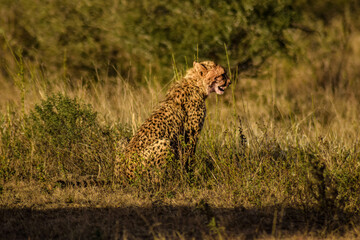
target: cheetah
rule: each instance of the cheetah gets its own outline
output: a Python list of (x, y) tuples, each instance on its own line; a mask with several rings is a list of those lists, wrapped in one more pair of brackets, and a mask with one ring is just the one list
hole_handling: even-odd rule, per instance
[(206, 108), (205, 101), (208, 95), (213, 92), (220, 95), (224, 93), (225, 90), (231, 83), (225, 69), (211, 61), (205, 61), (201, 62), (194, 62), (193, 67), (188, 70), (183, 78), (172, 86), (163, 100), (152, 114), (139, 128), (136, 133), (125, 148), (124, 155), (116, 159), (114, 177), (129, 180), (133, 179), (138, 176), (159, 179), (169, 164), (172, 160), (180, 161), (182, 166), (187, 170), (191, 170), (190, 158), (194, 155), (200, 132), (203, 126), (206, 114)]

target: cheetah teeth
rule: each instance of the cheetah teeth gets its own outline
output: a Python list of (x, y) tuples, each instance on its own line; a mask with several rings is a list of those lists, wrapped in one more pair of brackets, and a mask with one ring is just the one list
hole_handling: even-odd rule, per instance
[(217, 88), (221, 91), (224, 91), (224, 88), (220, 87)]

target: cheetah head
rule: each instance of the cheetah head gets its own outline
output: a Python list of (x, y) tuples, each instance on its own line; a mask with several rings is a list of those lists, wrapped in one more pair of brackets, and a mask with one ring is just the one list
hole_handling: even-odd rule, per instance
[(232, 83), (226, 73), (226, 71), (222, 66), (218, 65), (211, 61), (204, 61), (199, 63), (194, 61), (193, 66), (195, 70), (198, 74), (200, 79), (202, 80), (202, 84), (208, 94), (215, 92), (220, 95), (224, 93), (226, 88)]

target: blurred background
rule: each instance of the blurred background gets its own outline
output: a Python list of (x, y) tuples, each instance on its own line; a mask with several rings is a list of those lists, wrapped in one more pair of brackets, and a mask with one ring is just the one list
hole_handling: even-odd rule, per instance
[[(313, 66), (330, 73), (347, 67), (348, 52), (352, 51), (350, 43), (359, 26), (359, 3), (355, 0), (326, 0), (318, 2), (303, 0), (277, 0), (211, 1), (207, 0), (185, 1), (174, 1), (142, 0), (138, 1), (116, 0), (103, 1), (81, 0), (75, 2), (68, 0), (60, 1), (30, 0), (0, 0), (1, 17), (0, 22), (0, 34), (1, 81), (12, 81), (8, 71), (14, 71), (14, 53), (17, 58), (19, 53), (24, 60), (37, 65), (42, 73), (55, 75), (54, 79), (59, 78), (83, 79), (85, 81), (99, 80), (98, 75), (111, 77), (120, 75), (132, 82), (144, 82), (144, 76), (151, 74), (156, 75), (162, 83), (171, 77), (173, 63), (183, 67), (191, 64), (194, 59), (210, 59), (227, 66), (225, 50), (226, 45), (231, 69), (240, 72), (253, 71), (267, 62), (269, 58), (276, 56), (287, 57), (289, 61), (310, 60), (309, 52), (320, 52), (317, 61)], [(325, 86), (327, 80), (315, 79)], [(340, 70), (340, 75), (345, 74)]]

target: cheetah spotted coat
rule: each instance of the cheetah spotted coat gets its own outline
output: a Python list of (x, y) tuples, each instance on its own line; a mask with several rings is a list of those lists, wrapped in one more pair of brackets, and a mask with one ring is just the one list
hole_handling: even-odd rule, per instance
[(224, 68), (210, 61), (200, 62), (201, 63), (194, 62), (193, 68), (189, 69), (185, 77), (174, 85), (167, 94), (165, 99), (161, 102), (156, 110), (152, 114), (140, 127), (137, 132), (127, 145), (123, 156), (117, 158), (115, 165), (115, 176), (119, 178), (130, 180), (138, 176), (146, 176), (157, 180), (161, 176), (171, 160), (180, 160), (182, 165), (189, 170), (190, 166), (189, 160), (195, 152), (196, 144), (206, 116), (206, 110), (205, 101), (208, 95), (213, 91), (221, 95), (231, 82), (227, 76)]

